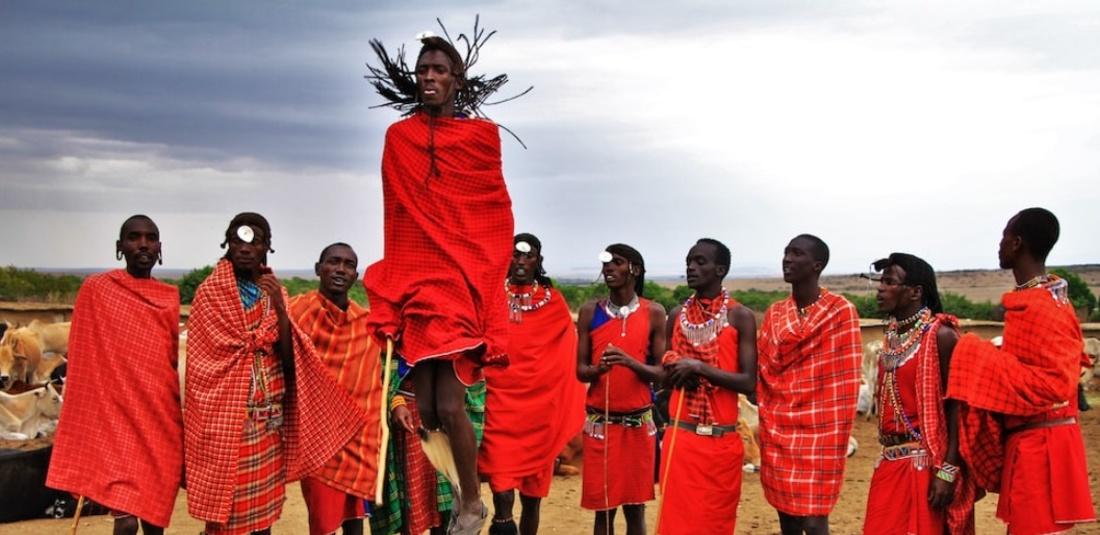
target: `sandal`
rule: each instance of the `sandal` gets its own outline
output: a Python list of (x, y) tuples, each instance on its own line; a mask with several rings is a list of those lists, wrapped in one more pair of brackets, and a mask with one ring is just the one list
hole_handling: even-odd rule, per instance
[(461, 525), (458, 519), (459, 515), (452, 513), (451, 517), (451, 521), (447, 531), (447, 535), (478, 535), (484, 525), (485, 521), (488, 517), (488, 509), (482, 501), (480, 516), (478, 520), (472, 522), (468, 525)]

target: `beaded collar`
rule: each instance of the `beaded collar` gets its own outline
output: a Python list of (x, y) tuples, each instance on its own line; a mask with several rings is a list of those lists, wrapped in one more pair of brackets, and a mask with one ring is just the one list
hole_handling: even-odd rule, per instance
[[(706, 308), (697, 300), (694, 294), (687, 299), (681, 309), (679, 316), (679, 324), (686, 339), (695, 346), (703, 345), (714, 341), (722, 330), (728, 325), (728, 309), (729, 293), (724, 287), (720, 295)], [(703, 317), (708, 318), (700, 323), (691, 323), (687, 317), (687, 311), (693, 307), (700, 307)], [(719, 311), (712, 312), (716, 304), (720, 304)]]
[(535, 311), (541, 308), (550, 302), (552, 294), (549, 288), (545, 289), (542, 299), (538, 303), (533, 302), (533, 298), (538, 292), (540, 287), (537, 281), (534, 282), (529, 292), (519, 293), (512, 292), (512, 286), (506, 279), (505, 284), (505, 290), (509, 304), (509, 319), (513, 322), (518, 323), (522, 321), (522, 313)]

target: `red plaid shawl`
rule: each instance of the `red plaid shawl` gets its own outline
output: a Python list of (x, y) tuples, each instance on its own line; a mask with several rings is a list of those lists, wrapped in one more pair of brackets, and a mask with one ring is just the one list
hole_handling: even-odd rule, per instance
[(183, 433), (177, 365), (179, 294), (175, 287), (150, 279), (135, 279), (122, 269), (87, 278), (77, 295), (69, 341), (68, 379), (46, 485), (81, 495), (114, 510), (132, 514), (157, 526), (168, 526), (178, 491), (183, 454)]
[[(737, 355), (738, 333), (731, 324), (724, 329), (710, 342), (694, 346), (686, 337), (679, 322), (679, 318), (673, 318), (675, 322), (670, 343), (670, 349), (662, 358), (662, 365), (670, 365), (682, 359), (689, 358), (698, 360), (711, 367), (721, 368), (719, 361), (723, 337), (731, 338), (734, 357), (733, 362), (738, 364)], [(697, 423), (714, 423), (726, 425), (733, 425), (736, 421), (717, 421), (711, 405), (718, 388), (704, 378), (699, 378), (699, 386), (693, 390), (682, 390), (673, 393), (673, 398), (685, 394), (687, 403), (687, 415)], [(699, 324), (711, 319), (721, 310), (723, 304), (720, 299), (704, 300), (697, 297), (690, 302), (692, 306), (682, 309), (689, 323)], [(738, 305), (737, 301), (723, 292), (726, 297), (727, 316)], [(670, 406), (676, 406), (679, 400), (671, 399)], [(736, 410), (732, 416), (736, 417)]]
[(760, 475), (766, 498), (777, 509), (791, 515), (806, 516), (827, 515), (836, 503), (843, 480), (847, 446), (854, 418), (858, 394), (862, 351), (858, 317), (854, 307), (844, 297), (823, 290), (819, 301), (811, 307), (807, 318), (800, 318), (793, 297), (771, 305), (766, 312), (758, 338), (759, 362), (758, 391), (762, 464)]
[(289, 305), (289, 312), (292, 319), (310, 338), (330, 376), (354, 398), (365, 415), (366, 423), (352, 440), (318, 472), (311, 475), (340, 490), (368, 500), (373, 498), (378, 466), (378, 450), (381, 437), (380, 406), (382, 399), (380, 350), (375, 343), (368, 326), (368, 311), (354, 302), (349, 302), (347, 310), (342, 310), (315, 290), (293, 298)]
[[(977, 484), (987, 490), (998, 493), (1005, 455), (1003, 426), (995, 413), (1039, 420), (1076, 415), (1076, 388), (1083, 349), (1082, 334), (1071, 304), (1046, 286), (1031, 289), (1006, 293), (1002, 299), (1005, 310), (1003, 345), (1000, 350), (973, 334), (963, 335), (953, 352), (947, 397), (965, 402), (960, 411), (960, 449)], [(1068, 405), (1058, 411), (1051, 408), (1068, 401)]]
[[(272, 351), (272, 345), (278, 338), (277, 318), (273, 309), (268, 310), (259, 327), (248, 331), (232, 265), (225, 259), (219, 261), (213, 272), (197, 289), (188, 324), (189, 330), (184, 419), (186, 471), (189, 513), (195, 518), (209, 522), (225, 523), (230, 511), (244, 422), (253, 355), (258, 350)], [(360, 430), (365, 419), (355, 402), (329, 378), (308, 337), (292, 322), (295, 373), (294, 388), (284, 399), (284, 423), (282, 428), (287, 481), (296, 480), (320, 468)]]
[[(937, 334), (942, 325), (958, 331), (959, 327), (957, 319), (953, 315), (937, 314), (922, 338), (916, 359), (916, 385), (917, 409), (924, 446), (929, 452), (935, 467), (943, 464), (947, 448), (947, 429), (943, 406), (944, 398), (942, 384)], [(974, 502), (978, 498), (973, 478), (963, 471), (957, 477), (955, 487), (955, 495), (947, 511), (947, 520), (950, 533), (954, 535), (968, 535), (974, 533)]]
[[(510, 200), (501, 171), (500, 143), (497, 125), (481, 119), (430, 119), (423, 113), (393, 124), (387, 131), (382, 166), (384, 205), (384, 258), (367, 268), (363, 279), (372, 309), (370, 322), (378, 334), (400, 335), (400, 352), (411, 365), (423, 359), (451, 355), (486, 344), (485, 364), (504, 361), (508, 334), (507, 306), (503, 288), (512, 249), (513, 223)], [(439, 174), (432, 174), (432, 156)]]

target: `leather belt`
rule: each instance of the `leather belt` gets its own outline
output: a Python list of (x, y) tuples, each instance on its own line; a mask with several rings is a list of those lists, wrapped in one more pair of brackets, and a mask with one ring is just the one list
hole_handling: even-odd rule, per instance
[(1068, 417), (1066, 418), (1057, 419), (1035, 422), (1027, 423), (1011, 429), (1006, 430), (1006, 434), (1011, 434), (1034, 429), (1054, 427), (1066, 425), (1072, 425), (1077, 423), (1077, 417)]
[(682, 429), (689, 431), (700, 436), (705, 436), (720, 437), (728, 433), (736, 432), (738, 428), (738, 424), (730, 425), (696, 424), (684, 422), (677, 422), (677, 426)]

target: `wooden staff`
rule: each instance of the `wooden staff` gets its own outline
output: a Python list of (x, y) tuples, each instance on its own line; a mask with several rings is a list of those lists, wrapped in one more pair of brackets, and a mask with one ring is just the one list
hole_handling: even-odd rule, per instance
[(380, 408), (382, 433), (379, 447), (374, 504), (382, 505), (382, 499), (389, 437), (390, 433), (389, 424), (389, 405), (388, 400), (392, 366), (393, 340), (387, 337), (383, 373), (383, 383)]
[(80, 518), (85, 498), (82, 494), (78, 499), (77, 505), (74, 514), (73, 522), (70, 531), (70, 535), (76, 535), (78, 527), (78, 523)]
[(680, 420), (685, 393), (683, 389), (679, 389), (679, 397), (677, 401), (672, 424), (672, 428), (667, 455), (665, 457), (664, 472), (659, 485), (660, 493), (658, 497), (658, 508), (656, 530), (656, 535), (660, 535), (660, 522), (663, 510), (664, 500), (666, 489), (667, 479), (673, 457), (673, 452)]

